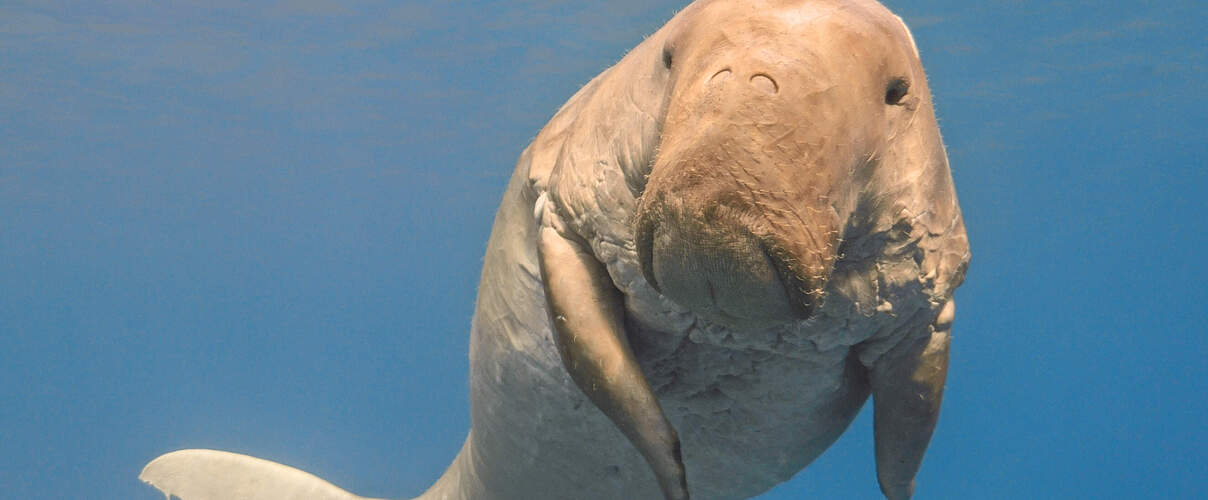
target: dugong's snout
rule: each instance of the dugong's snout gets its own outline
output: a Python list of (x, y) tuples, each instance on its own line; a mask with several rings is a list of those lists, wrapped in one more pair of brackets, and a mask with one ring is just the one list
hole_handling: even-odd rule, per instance
[[(764, 213), (756, 200), (747, 199), (738, 191), (702, 189), (713, 193), (699, 196), (701, 189), (678, 190), (677, 196), (666, 196), (667, 191), (654, 184), (642, 198), (634, 222), (636, 248), (644, 277), (656, 290), (707, 319), (733, 327), (757, 328), (807, 319), (820, 301), (830, 259), (822, 258), (819, 252), (805, 249), (812, 243), (808, 233), (829, 231), (806, 230), (798, 221), (778, 221), (776, 215)], [(697, 197), (682, 191), (697, 192)]]
[[(665, 296), (706, 318), (730, 326), (758, 327), (807, 319), (820, 307), (837, 256), (841, 235), (856, 204), (863, 183), (889, 136), (883, 125), (888, 96), (884, 90), (887, 70), (862, 71), (845, 56), (848, 50), (828, 50), (842, 39), (865, 40), (864, 27), (856, 23), (850, 26), (810, 6), (786, 7), (785, 15), (747, 16), (719, 3), (715, 9), (702, 11), (698, 23), (669, 35), (671, 87), (656, 154), (638, 197), (633, 219), (636, 248), (645, 279)], [(726, 24), (733, 18), (744, 18), (745, 30), (708, 30), (712, 23)]]

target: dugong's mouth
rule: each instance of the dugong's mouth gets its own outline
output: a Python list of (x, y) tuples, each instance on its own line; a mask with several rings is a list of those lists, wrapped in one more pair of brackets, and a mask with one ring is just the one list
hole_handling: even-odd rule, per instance
[(674, 301), (711, 321), (737, 328), (758, 328), (802, 320), (809, 317), (814, 305), (806, 293), (806, 281), (793, 271), (789, 254), (780, 248), (773, 235), (759, 235), (740, 220), (706, 220), (677, 217), (662, 211), (658, 214), (643, 210), (638, 217), (635, 237), (639, 260), (644, 277), (654, 288)]

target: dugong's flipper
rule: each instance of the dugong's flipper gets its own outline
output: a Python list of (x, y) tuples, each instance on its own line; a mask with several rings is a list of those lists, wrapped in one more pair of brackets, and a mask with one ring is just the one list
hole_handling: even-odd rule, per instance
[(633, 355), (623, 328), (624, 321), (622, 300), (603, 265), (585, 249), (586, 245), (569, 232), (556, 214), (545, 213), (539, 236), (539, 260), (554, 329), (554, 339), (565, 368), (574, 382), (603, 413), (609, 417), (642, 454), (651, 467), (666, 500), (688, 500), (688, 494), (678, 435), (667, 419)]
[(954, 316), (954, 301), (950, 299), (925, 333), (903, 343), (884, 355), (871, 370), (870, 379), (874, 400), (874, 421), (875, 449), (878, 478), (882, 491), (889, 500), (907, 500), (913, 496), (913, 480), (920, 466), (937, 421), (948, 367), (950, 332)]
[(173, 496), (187, 500), (369, 500), (349, 493), (313, 475), (285, 465), (244, 455), (214, 450), (188, 449), (164, 454), (145, 466), (138, 478), (162, 491), (169, 499)]

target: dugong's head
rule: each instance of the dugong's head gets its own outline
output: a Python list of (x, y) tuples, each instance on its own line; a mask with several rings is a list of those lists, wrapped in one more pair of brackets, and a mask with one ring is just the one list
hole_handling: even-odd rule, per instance
[(633, 220), (638, 254), (646, 280), (667, 296), (710, 320), (737, 327), (763, 326), (808, 318), (822, 300), (847, 227), (901, 179), (914, 178), (947, 165), (937, 131), (924, 73), (909, 33), (899, 19), (875, 2), (835, 5), (828, 2), (710, 2), (667, 38), (663, 56), (670, 73), (670, 91), (659, 146)]

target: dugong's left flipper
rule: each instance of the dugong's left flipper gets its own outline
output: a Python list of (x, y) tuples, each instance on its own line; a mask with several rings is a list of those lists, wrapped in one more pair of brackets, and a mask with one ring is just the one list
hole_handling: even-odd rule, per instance
[(910, 337), (881, 356), (870, 372), (870, 382), (874, 399), (874, 421), (875, 451), (878, 479), (882, 491), (889, 500), (907, 500), (913, 495), (913, 484), (938, 418), (948, 365), (950, 332), (954, 314), (954, 301), (950, 299), (924, 334)]
[(168, 453), (153, 460), (144, 468), (138, 478), (162, 491), (169, 499), (173, 496), (186, 500), (370, 500), (349, 493), (313, 475), (285, 465), (244, 455), (214, 450), (190, 449)]
[(575, 383), (601, 411), (613, 421), (641, 453), (652, 468), (665, 498), (669, 500), (688, 500), (688, 495), (677, 433), (668, 421), (633, 355), (623, 328), (623, 307), (620, 296), (603, 265), (585, 249), (586, 244), (567, 231), (556, 214), (546, 212), (539, 235), (539, 259), (557, 346), (565, 368)]

